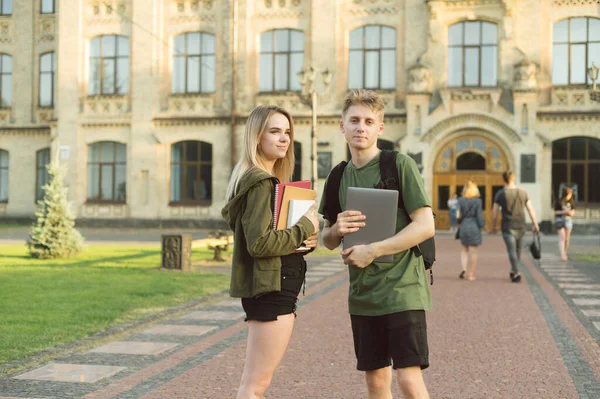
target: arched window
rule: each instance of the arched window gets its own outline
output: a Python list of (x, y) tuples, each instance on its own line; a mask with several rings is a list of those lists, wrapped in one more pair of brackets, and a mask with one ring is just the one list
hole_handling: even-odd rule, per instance
[(354, 30), (350, 32), (349, 62), (348, 77), (348, 87), (351, 89), (357, 88), (378, 89), (394, 89), (396, 85), (396, 30), (390, 27), (375, 25), (368, 25)]
[(87, 200), (91, 202), (115, 202), (122, 203), (126, 202), (126, 145), (121, 143), (113, 142), (99, 142), (88, 145), (87, 182)]
[(212, 198), (212, 144), (199, 141), (184, 141), (173, 144), (171, 148), (171, 204), (209, 205)]
[(553, 60), (552, 81), (553, 85), (563, 85), (592, 84), (587, 71), (594, 61), (597, 66), (600, 66), (600, 19), (594, 18), (579, 17), (562, 20), (554, 24), (553, 31)]
[(41, 150), (37, 151), (36, 156), (36, 201), (43, 199), (44, 193), (43, 186), (49, 183), (49, 174), (46, 166), (50, 163), (50, 148), (46, 148)]
[(278, 29), (265, 32), (260, 36), (260, 69), (259, 90), (262, 92), (285, 91), (300, 91), (301, 85), (295, 75), (303, 69), (304, 59), (304, 34), (302, 31), (289, 29)]
[(127, 37), (115, 35), (98, 36), (90, 41), (90, 73), (88, 85), (88, 93), (90, 96), (99, 95), (123, 95), (129, 93), (129, 40)]
[(481, 154), (474, 152), (466, 152), (457, 157), (456, 162), (456, 170), (459, 171), (479, 170), (486, 171), (486, 159)]
[(54, 107), (54, 101), (56, 60), (54, 51), (40, 55), (39, 90), (39, 107)]
[(1, 96), (0, 101), (0, 108), (10, 108), (12, 105), (12, 56), (5, 54), (0, 54), (0, 92)]
[(4, 203), (8, 202), (9, 183), (8, 179), (9, 175), (9, 152), (0, 149), (0, 203)]
[(552, 186), (554, 199), (560, 196), (562, 189), (566, 186), (572, 187), (573, 191), (574, 200), (584, 206), (592, 204), (600, 204), (600, 186), (597, 181), (600, 174), (600, 140), (594, 138), (578, 137), (570, 137), (553, 142), (552, 149)]
[(295, 159), (294, 171), (292, 180), (295, 181), (300, 181), (302, 177), (302, 144), (298, 142), (294, 141), (293, 146), (294, 153)]
[(467, 86), (476, 87), (480, 86), (487, 87), (493, 87), (497, 85), (498, 65), (498, 48), (497, 25), (493, 23), (480, 21), (468, 21), (451, 25), (448, 30), (448, 87), (460, 87)]
[(175, 36), (174, 43), (172, 81), (172, 92), (176, 94), (183, 93), (213, 93), (215, 90), (215, 36), (207, 33), (191, 32)]

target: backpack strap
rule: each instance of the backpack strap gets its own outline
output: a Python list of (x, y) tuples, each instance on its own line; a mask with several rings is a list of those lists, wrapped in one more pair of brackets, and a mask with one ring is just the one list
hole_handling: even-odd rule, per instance
[[(405, 212), (409, 221), (411, 220), (404, 206), (401, 175), (396, 166), (396, 159), (397, 151), (387, 150), (381, 150), (380, 161), (380, 166), (381, 182), (375, 187), (385, 189), (396, 190), (399, 192), (398, 199), (398, 205), (399, 211)], [(416, 257), (422, 256), (421, 248), (417, 245), (411, 248)]]
[(342, 176), (347, 163), (346, 161), (342, 161), (332, 169), (327, 179), (326, 186), (326, 201), (323, 216), (332, 225), (336, 223), (338, 214), (342, 212), (339, 197), (339, 193)]
[(402, 181), (396, 165), (396, 159), (397, 151), (387, 150), (381, 150), (380, 159), (380, 168), (381, 182), (375, 187), (385, 189), (396, 190), (399, 192), (398, 201), (398, 208), (405, 211), (402, 193)]

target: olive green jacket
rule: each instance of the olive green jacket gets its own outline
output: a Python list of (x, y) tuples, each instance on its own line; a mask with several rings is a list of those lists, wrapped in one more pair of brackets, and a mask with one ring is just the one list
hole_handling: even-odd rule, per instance
[(249, 298), (265, 293), (281, 290), (281, 256), (293, 253), (314, 231), (314, 227), (309, 219), (303, 216), (295, 226), (284, 230), (273, 230), (273, 200), (274, 184), (279, 183), (276, 178), (259, 168), (253, 166), (242, 178), (234, 196), (222, 210), (222, 215), (234, 233), (234, 240), (230, 294), (233, 297)]

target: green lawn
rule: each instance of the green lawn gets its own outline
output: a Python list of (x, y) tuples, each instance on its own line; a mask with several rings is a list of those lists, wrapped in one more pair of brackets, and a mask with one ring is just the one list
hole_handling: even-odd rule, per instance
[(574, 256), (576, 261), (586, 263), (595, 263), (600, 264), (600, 255), (596, 254), (575, 254)]
[[(149, 315), (179, 304), (226, 289), (229, 282), (229, 276), (203, 272), (193, 273), (160, 271), (160, 247), (90, 246), (79, 256), (65, 260), (39, 260), (28, 257), (25, 245), (0, 245), (0, 306), (2, 310), (0, 321), (0, 363), (22, 358), (48, 348), (76, 340), (125, 322)], [(205, 249), (194, 249), (193, 260), (210, 259), (213, 254)]]

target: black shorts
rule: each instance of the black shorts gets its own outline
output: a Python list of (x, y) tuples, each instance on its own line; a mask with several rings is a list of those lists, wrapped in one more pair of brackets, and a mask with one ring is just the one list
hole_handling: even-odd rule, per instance
[(303, 254), (297, 253), (281, 257), (282, 264), (281, 273), (281, 291), (277, 291), (264, 294), (251, 298), (242, 298), (242, 305), (246, 315), (246, 321), (250, 320), (263, 321), (275, 321), (279, 315), (284, 315), (296, 312), (298, 296), (305, 280), (306, 269), (306, 264)]
[(357, 369), (361, 371), (371, 371), (390, 366), (393, 362), (393, 369), (420, 366), (422, 370), (429, 366), (426, 318), (424, 310), (413, 310), (378, 316), (363, 316), (351, 315), (351, 321), (353, 333), (355, 352), (357, 359)]

